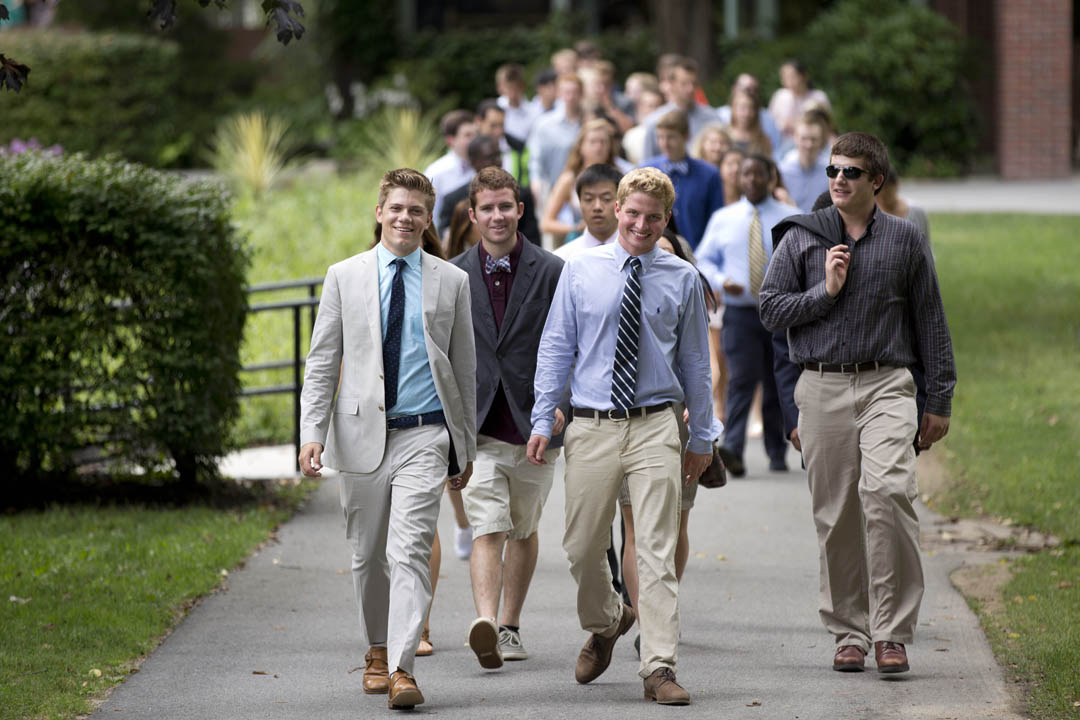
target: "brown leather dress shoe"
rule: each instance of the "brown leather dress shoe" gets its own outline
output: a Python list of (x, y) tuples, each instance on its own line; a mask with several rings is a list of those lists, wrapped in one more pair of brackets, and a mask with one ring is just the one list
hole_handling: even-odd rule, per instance
[(417, 705), (424, 703), (424, 698), (417, 686), (414, 676), (398, 668), (390, 678), (388, 705), (390, 709), (411, 709)]
[(676, 682), (675, 674), (669, 667), (659, 667), (644, 680), (644, 699), (654, 701), (662, 705), (690, 705), (690, 694)]
[(899, 643), (878, 640), (875, 644), (875, 657), (879, 673), (899, 673), (909, 671), (909, 666), (905, 646)]
[(622, 613), (616, 633), (611, 638), (605, 638), (594, 633), (589, 638), (579, 655), (575, 670), (575, 677), (578, 682), (584, 684), (590, 682), (598, 677), (606, 670), (610, 663), (613, 648), (618, 638), (630, 630), (636, 619), (636, 612), (629, 606), (623, 604)]
[(846, 645), (837, 650), (834, 656), (833, 667), (834, 670), (844, 672), (863, 672), (865, 663), (865, 653), (860, 647), (852, 645)]
[(366, 694), (384, 694), (388, 692), (389, 686), (389, 674), (387, 660), (387, 648), (383, 646), (372, 646), (365, 656), (365, 668), (363, 678), (363, 689)]

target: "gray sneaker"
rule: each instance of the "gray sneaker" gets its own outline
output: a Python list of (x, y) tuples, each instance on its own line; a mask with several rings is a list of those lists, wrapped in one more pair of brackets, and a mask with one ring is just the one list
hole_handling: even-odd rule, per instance
[(498, 642), (502, 657), (505, 661), (516, 661), (525, 660), (529, 657), (527, 651), (524, 649), (519, 632), (511, 629), (501, 628), (499, 634), (499, 638)]

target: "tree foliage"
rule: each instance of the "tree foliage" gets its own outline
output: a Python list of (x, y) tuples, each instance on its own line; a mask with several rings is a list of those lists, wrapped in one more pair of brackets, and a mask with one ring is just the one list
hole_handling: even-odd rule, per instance
[[(305, 14), (301, 3), (294, 0), (263, 0), (261, 6), (266, 16), (268, 25), (274, 28), (277, 39), (285, 46), (294, 39), (299, 40), (305, 32), (305, 26), (299, 21)], [(18, 92), (27, 81), (31, 68), (25, 64), (19, 62), (0, 53), (0, 89), (7, 89)], [(146, 14), (149, 19), (164, 31), (169, 28), (176, 22), (177, 12), (177, 0), (147, 0), (148, 9)], [(203, 9), (213, 4), (219, 8), (226, 7), (226, 0), (195, 0)], [(0, 2), (0, 21), (7, 21), (10, 15), (5, 3)]]

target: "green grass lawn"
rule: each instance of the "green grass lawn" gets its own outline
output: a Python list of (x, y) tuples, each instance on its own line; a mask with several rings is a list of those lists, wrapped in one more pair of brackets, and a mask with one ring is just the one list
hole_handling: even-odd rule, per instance
[[(324, 276), (328, 266), (369, 248), (371, 243), (379, 178), (368, 172), (349, 176), (304, 176), (289, 187), (272, 191), (258, 200), (245, 198), (238, 201), (234, 211), (234, 219), (246, 234), (253, 250), (253, 261), (247, 277), (250, 285)], [(292, 399), (289, 394), (241, 399), (241, 415), (235, 429), (237, 439), (243, 445), (292, 443)], [(276, 311), (249, 315), (241, 355), (244, 365), (291, 359), (293, 353), (292, 312)], [(292, 382), (291, 369), (243, 374), (246, 388), (287, 384)], [(260, 303), (304, 297), (306, 290), (257, 294), (251, 302)], [(307, 351), (311, 329), (306, 310), (301, 335), (303, 356)]]
[(1013, 577), (1004, 589), (1005, 610), (999, 614), (982, 614), (989, 639), (1011, 675), (1032, 687), (1028, 710), (1034, 718), (1080, 718), (1080, 649), (1080, 217), (936, 214), (931, 218), (937, 266), (957, 360), (958, 381), (949, 436), (942, 446), (952, 481), (948, 490), (932, 500), (939, 513), (961, 515), (986, 514), (1056, 534), (1064, 543), (1060, 549), (1013, 562)]
[(55, 507), (46, 511), (0, 516), (0, 673), (0, 719), (32, 718), (65, 719), (90, 712), (93, 699), (120, 682), (181, 618), (194, 600), (212, 591), (301, 501), (303, 490), (281, 488), (272, 503), (228, 510), (203, 507), (164, 509), (141, 507)]

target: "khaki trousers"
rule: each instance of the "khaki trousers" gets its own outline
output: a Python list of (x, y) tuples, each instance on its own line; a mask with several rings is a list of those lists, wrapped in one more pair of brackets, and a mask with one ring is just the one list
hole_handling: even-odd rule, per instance
[(917, 495), (913, 441), (916, 431), (915, 383), (906, 368), (885, 368), (855, 374), (803, 371), (793, 393), (800, 412), (798, 428), (807, 469), (820, 553), (820, 617), (839, 647), (851, 644), (869, 652), (871, 642), (888, 641), (906, 644), (912, 642), (924, 587), (919, 545), (919, 523), (912, 504)]
[(352, 573), (361, 627), (368, 646), (387, 645), (389, 671), (400, 668), (412, 674), (417, 649), (431, 599), (430, 556), (447, 469), (450, 435), (443, 424), (388, 431), (384, 458), (375, 472), (363, 474), (340, 473), (341, 503), (346, 522), (346, 537), (353, 551)]
[(680, 516), (681, 468), (679, 434), (674, 413), (669, 409), (645, 416), (621, 421), (574, 418), (566, 430), (564, 448), (566, 461), (565, 488), (566, 525), (563, 546), (568, 555), (571, 573), (578, 587), (577, 608), (582, 629), (608, 638), (616, 633), (623, 603), (614, 590), (606, 554), (620, 486), (626, 476), (635, 520), (639, 588), (638, 613), (641, 638), (640, 677), (646, 677), (660, 666), (676, 668), (679, 627), (678, 587), (674, 559)]

